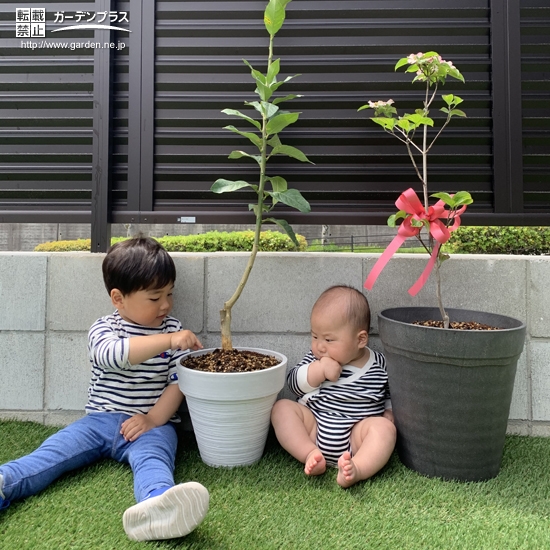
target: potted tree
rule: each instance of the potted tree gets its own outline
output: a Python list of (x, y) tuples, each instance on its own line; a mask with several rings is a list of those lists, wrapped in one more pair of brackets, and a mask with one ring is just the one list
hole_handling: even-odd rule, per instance
[(455, 194), (437, 193), (430, 196), (440, 199), (430, 207), (428, 192), (428, 155), (438, 137), (453, 117), (467, 116), (459, 107), (463, 99), (452, 94), (442, 95), (444, 120), (438, 131), (429, 113), (439, 86), (450, 77), (464, 82), (463, 76), (452, 63), (444, 60), (435, 51), (411, 55), (398, 61), (394, 70), (404, 67), (415, 75), (413, 82), (424, 83), (423, 106), (412, 114), (398, 115), (392, 100), (371, 102), (359, 109), (373, 108), (375, 112), (372, 120), (405, 144), (416, 173), (422, 185), (423, 204), (412, 188), (406, 191), (395, 201), (399, 211), (387, 220), (391, 227), (401, 220), (397, 235), (369, 273), (364, 287), (369, 290), (393, 254), (408, 237), (416, 237), (430, 255), (426, 268), (409, 292), (413, 296), (421, 289), (431, 272), (435, 270), (438, 307), (409, 307), (386, 309), (379, 314), (379, 333), (387, 358), (389, 382), (398, 437), (397, 449), (401, 460), (406, 466), (427, 476), (466, 481), (486, 480), (497, 475), (500, 468), (518, 358), (523, 350), (526, 328), (523, 322), (510, 317), (477, 311), (444, 308), (441, 292), (440, 264), (449, 257), (440, 249), (460, 223), (460, 216), (472, 201), (470, 194), (463, 191)]
[(310, 206), (297, 189), (290, 189), (284, 177), (268, 175), (267, 167), (268, 160), (277, 155), (285, 155), (303, 162), (310, 162), (299, 149), (282, 143), (278, 133), (299, 119), (299, 113), (282, 110), (278, 105), (299, 96), (291, 95), (273, 97), (280, 86), (294, 77), (290, 75), (283, 80), (277, 80), (280, 70), (280, 59), (273, 59), (273, 40), (285, 20), (285, 9), (290, 0), (269, 0), (264, 13), (264, 23), (269, 36), (266, 74), (253, 68), (248, 61), (244, 61), (251, 71), (259, 101), (244, 102), (260, 114), (257, 119), (233, 109), (223, 109), (224, 114), (238, 117), (253, 127), (251, 131), (242, 131), (231, 125), (225, 128), (247, 139), (259, 152), (254, 154), (241, 150), (232, 151), (228, 158), (235, 159), (245, 158), (257, 163), (259, 170), (258, 182), (253, 184), (240, 180), (218, 179), (211, 188), (214, 193), (224, 193), (246, 188), (255, 192), (257, 200), (248, 207), (254, 213), (256, 222), (253, 247), (243, 274), (235, 292), (225, 303), (220, 313), (221, 323), (222, 349), (208, 349), (193, 353), (183, 359), (178, 374), (180, 387), (185, 395), (202, 460), (211, 466), (234, 466), (254, 463), (261, 458), (270, 424), (270, 412), (278, 394), (284, 386), (287, 360), (284, 355), (271, 351), (256, 349), (233, 349), (231, 331), (231, 311), (244, 290), (258, 253), (262, 224), (268, 222), (278, 224), (298, 246), (294, 232), (286, 221), (269, 215), (279, 202), (304, 212), (310, 212)]

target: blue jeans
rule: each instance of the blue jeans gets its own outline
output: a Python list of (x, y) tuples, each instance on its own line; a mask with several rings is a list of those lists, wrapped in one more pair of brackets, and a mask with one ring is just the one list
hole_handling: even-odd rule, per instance
[(64, 473), (90, 464), (100, 459), (110, 457), (121, 463), (129, 463), (134, 475), (134, 493), (136, 501), (140, 502), (152, 491), (159, 488), (174, 485), (174, 471), (177, 437), (173, 424), (169, 423), (146, 432), (132, 442), (125, 441), (120, 433), (121, 425), (130, 416), (122, 413), (92, 413), (80, 419), (48, 438), (37, 450), (26, 456), (0, 466), (0, 472), (4, 481), (2, 490), (6, 501), (21, 499), (37, 493), (45, 488)]

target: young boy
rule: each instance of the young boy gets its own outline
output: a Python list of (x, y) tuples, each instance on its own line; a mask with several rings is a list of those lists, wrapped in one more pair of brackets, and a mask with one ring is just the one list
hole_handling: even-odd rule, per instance
[(96, 321), (89, 331), (89, 355), (92, 371), (85, 416), (47, 439), (38, 449), (29, 455), (0, 466), (0, 509), (6, 508), (12, 500), (21, 499), (39, 492), (64, 473), (107, 457), (129, 464), (134, 474), (134, 492), (137, 504), (127, 509), (123, 516), (123, 525), (128, 538), (139, 541), (175, 538), (188, 534), (203, 520), (208, 509), (209, 495), (205, 487), (195, 482), (175, 485), (173, 476), (177, 441), (174, 423), (179, 421), (176, 412), (183, 398), (177, 384), (176, 367), (185, 350), (203, 348), (192, 331), (183, 330), (179, 320), (169, 316), (173, 303), (172, 295), (176, 275), (174, 261), (159, 243), (149, 238), (138, 237), (112, 245), (102, 264), (104, 281), (116, 312)]
[(312, 349), (299, 364), (288, 372), (287, 381), (290, 388), (299, 398), (297, 402), (282, 398), (275, 405), (272, 412), (272, 421), (278, 441), (289, 453), (305, 465), (304, 471), (308, 475), (319, 475), (325, 473), (327, 464), (338, 467), (337, 482), (341, 487), (346, 488), (375, 474), (388, 462), (395, 446), (396, 434), (390, 404), (384, 355), (367, 348), (370, 313), (368, 302), (362, 293), (350, 287), (334, 286), (324, 291), (314, 305), (311, 315)]

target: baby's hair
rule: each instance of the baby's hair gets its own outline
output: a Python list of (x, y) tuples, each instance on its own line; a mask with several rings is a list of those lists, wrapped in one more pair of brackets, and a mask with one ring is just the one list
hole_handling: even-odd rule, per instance
[(370, 317), (371, 319), (370, 309), (367, 298), (359, 291), (353, 287), (346, 285), (334, 285), (325, 290), (316, 301), (313, 308), (319, 307), (323, 307), (336, 300), (341, 301), (344, 308), (346, 318), (353, 327), (359, 330), (370, 331)]
[(130, 239), (116, 243), (109, 248), (103, 262), (102, 267), (104, 282), (109, 294), (115, 288), (121, 291), (124, 296), (140, 290), (159, 289), (175, 282), (176, 274), (174, 262), (168, 253), (157, 240), (139, 235)]

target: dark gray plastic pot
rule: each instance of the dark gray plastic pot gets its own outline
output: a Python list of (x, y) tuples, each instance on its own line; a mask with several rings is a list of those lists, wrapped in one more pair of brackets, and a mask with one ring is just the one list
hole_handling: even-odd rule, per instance
[(474, 321), (503, 328), (497, 331), (471, 331), (426, 327), (410, 324), (416, 320), (441, 319), (438, 308), (407, 307), (383, 310), (379, 315), (379, 332), (386, 356), (390, 390), (398, 437), (397, 448), (400, 459), (409, 468), (427, 476), (464, 481), (480, 481), (495, 477), (500, 469), (517, 363), (524, 346), (526, 328), (524, 323), (511, 317), (469, 310), (447, 309), (451, 321)]

